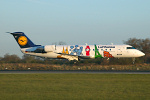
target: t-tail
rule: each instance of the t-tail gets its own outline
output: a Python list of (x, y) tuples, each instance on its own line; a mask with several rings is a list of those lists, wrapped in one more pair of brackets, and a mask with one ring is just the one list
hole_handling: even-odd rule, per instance
[(12, 34), (20, 47), (21, 48), (26, 48), (38, 46), (40, 45), (36, 45), (22, 32), (16, 32), (12, 33), (9, 34)]

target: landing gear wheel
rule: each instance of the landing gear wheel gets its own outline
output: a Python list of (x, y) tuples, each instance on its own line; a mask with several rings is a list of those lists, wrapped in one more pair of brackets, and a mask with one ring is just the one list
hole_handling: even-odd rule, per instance
[(132, 61), (134, 65), (135, 63), (135, 58), (132, 58)]

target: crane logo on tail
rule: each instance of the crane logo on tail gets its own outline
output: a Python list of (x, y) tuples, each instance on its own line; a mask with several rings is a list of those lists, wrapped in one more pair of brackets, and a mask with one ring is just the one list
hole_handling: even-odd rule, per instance
[(26, 37), (25, 36), (21, 36), (18, 38), (18, 42), (21, 46), (25, 46), (26, 45), (28, 41)]

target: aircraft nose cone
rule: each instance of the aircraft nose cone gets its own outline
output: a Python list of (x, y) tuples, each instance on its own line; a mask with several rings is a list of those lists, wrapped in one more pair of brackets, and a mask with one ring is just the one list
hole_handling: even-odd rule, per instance
[(139, 56), (145, 56), (145, 53), (141, 52), (140, 51)]

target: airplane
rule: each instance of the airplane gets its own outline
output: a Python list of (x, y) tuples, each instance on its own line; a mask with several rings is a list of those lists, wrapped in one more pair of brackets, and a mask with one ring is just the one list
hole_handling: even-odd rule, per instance
[(95, 45), (75, 45), (44, 45), (46, 46), (38, 45), (34, 44), (23, 32), (14, 32), (9, 34), (12, 34), (20, 47), (22, 53), (35, 56), (49, 58), (64, 59), (68, 59), (69, 61), (74, 60), (78, 61), (78, 60), (82, 59), (99, 58), (132, 58), (141, 57), (145, 55), (144, 53), (140, 51), (129, 45)]

